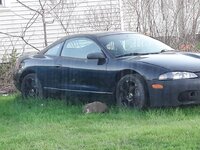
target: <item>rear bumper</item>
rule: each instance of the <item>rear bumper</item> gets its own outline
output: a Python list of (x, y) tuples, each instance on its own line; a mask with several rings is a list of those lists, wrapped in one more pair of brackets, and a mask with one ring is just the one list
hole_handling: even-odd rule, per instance
[[(164, 81), (157, 81), (159, 80), (152, 81), (148, 81), (149, 96), (149, 100), (150, 106), (154, 107), (171, 106), (176, 106), (194, 104), (200, 104), (200, 78), (195, 78), (197, 79), (186, 79), (182, 80)], [(162, 89), (154, 89), (152, 88), (152, 84), (162, 84), (164, 88)]]

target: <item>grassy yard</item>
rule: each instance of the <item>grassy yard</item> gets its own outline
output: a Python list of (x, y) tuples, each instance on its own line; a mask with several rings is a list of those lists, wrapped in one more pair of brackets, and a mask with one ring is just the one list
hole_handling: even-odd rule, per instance
[(105, 114), (94, 114), (86, 115), (82, 113), (82, 107), (80, 106), (67, 105), (67, 102), (52, 100), (36, 100), (22, 101), (19, 96), (8, 96), (6, 97), (0, 96), (0, 149), (5, 150), (9, 149), (18, 150), (36, 149), (71, 150), (77, 150), (82, 149), (89, 150), (98, 149), (96, 150), (106, 149), (104, 150), (127, 149), (133, 150), (142, 149), (168, 149), (183, 149), (187, 150), (192, 149), (200, 149), (200, 106), (187, 108), (159, 109), (153, 109), (144, 111), (130, 110), (119, 110), (116, 108), (112, 108), (110, 112)]

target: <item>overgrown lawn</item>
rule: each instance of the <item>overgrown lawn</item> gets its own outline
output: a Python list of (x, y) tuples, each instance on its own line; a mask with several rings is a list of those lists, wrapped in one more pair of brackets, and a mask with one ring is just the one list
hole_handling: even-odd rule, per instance
[(56, 100), (33, 100), (23, 101), (20, 96), (16, 95), (4, 97), (0, 95), (0, 149), (5, 150), (9, 149), (20, 150), (34, 149), (71, 150), (77, 150), (81, 149), (90, 150), (96, 149), (98, 150), (105, 149), (103, 150), (128, 149), (132, 150), (143, 149), (168, 149), (179, 149), (183, 150), (196, 149), (200, 149), (200, 106), (183, 108), (152, 109), (144, 111), (140, 111), (136, 110), (111, 108), (110, 113), (100, 114), (92, 114), (86, 115), (82, 113), (82, 106), (68, 104), (64, 101)]

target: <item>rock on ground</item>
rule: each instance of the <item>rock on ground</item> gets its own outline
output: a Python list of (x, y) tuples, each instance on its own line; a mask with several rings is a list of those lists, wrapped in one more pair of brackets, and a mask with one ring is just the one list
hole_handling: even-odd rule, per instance
[(98, 101), (94, 101), (94, 102), (86, 104), (83, 108), (83, 112), (86, 113), (103, 113), (108, 111), (108, 106), (104, 103)]

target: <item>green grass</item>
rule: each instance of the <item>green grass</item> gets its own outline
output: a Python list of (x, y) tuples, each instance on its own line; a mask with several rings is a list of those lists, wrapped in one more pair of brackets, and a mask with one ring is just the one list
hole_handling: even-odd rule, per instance
[(140, 111), (128, 109), (122, 109), (112, 108), (110, 112), (105, 114), (92, 114), (86, 115), (82, 113), (82, 106), (78, 106), (68, 105), (66, 102), (58, 100), (35, 100), (23, 101), (20, 97), (15, 95), (6, 97), (0, 96), (0, 149), (5, 150), (9, 149), (18, 150), (37, 149), (41, 150), (45, 149), (60, 150), (77, 150), (81, 149), (90, 150), (96, 149), (98, 150), (105, 149), (103, 150), (128, 149), (132, 150), (143, 149), (159, 149), (157, 150), (165, 149), (169, 150), (174, 149), (188, 150), (193, 149), (200, 149), (200, 106), (183, 108), (152, 109), (144, 111)]

